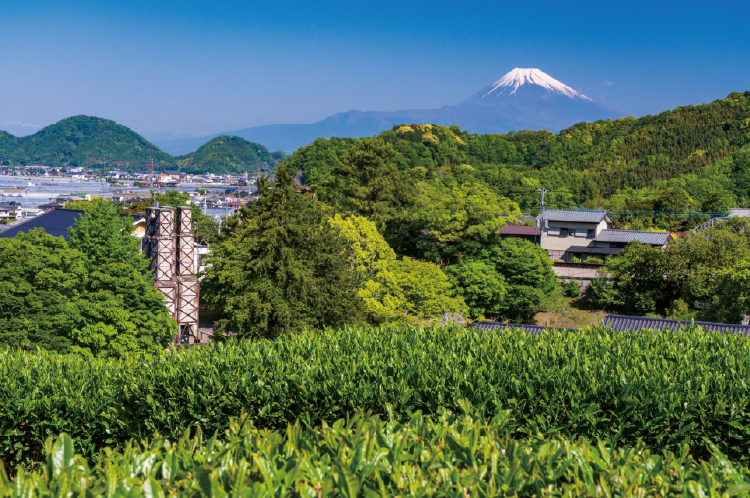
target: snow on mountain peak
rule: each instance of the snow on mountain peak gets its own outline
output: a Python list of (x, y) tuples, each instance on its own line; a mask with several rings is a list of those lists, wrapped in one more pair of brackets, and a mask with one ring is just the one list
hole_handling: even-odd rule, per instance
[(546, 89), (547, 91), (575, 99), (579, 99), (594, 102), (589, 98), (574, 90), (570, 87), (553, 78), (537, 68), (515, 68), (500, 79), (491, 85), (491, 89), (485, 94), (480, 97), (482, 98), (486, 97), (496, 91), (495, 96), (508, 95), (513, 95), (522, 85), (536, 85)]

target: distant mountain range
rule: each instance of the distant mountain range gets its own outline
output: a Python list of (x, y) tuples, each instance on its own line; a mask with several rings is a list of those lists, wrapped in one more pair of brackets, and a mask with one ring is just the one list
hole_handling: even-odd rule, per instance
[(420, 124), (457, 125), (475, 134), (504, 133), (513, 130), (543, 130), (558, 131), (579, 122), (621, 117), (622, 113), (606, 108), (555, 79), (538, 69), (528, 69), (516, 68), (498, 80), (457, 105), (425, 110), (377, 111), (352, 111), (336, 114), (318, 122), (310, 124), (284, 124), (259, 126), (203, 137), (153, 142), (164, 151), (178, 155), (186, 154), (195, 150), (212, 138), (221, 135), (235, 135), (250, 141), (264, 144), (270, 150), (282, 150), (288, 153), (321, 137), (357, 137), (372, 136), (398, 125), (406, 123)]
[(190, 173), (201, 173), (208, 172), (216, 174), (255, 173), (271, 170), (284, 155), (270, 153), (263, 145), (249, 142), (242, 138), (221, 135), (205, 141), (194, 152), (176, 157), (164, 152), (135, 132), (110, 120), (87, 116), (74, 116), (60, 121), (44, 128), (31, 135), (19, 137), (0, 130), (0, 165), (28, 165), (39, 164), (58, 167), (85, 166), (91, 168), (120, 168), (132, 170), (144, 170), (146, 162), (152, 157), (157, 169), (176, 169)]

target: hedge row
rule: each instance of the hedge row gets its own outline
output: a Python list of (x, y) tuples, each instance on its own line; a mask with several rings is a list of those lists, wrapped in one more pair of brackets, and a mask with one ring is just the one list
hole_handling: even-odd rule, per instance
[(583, 440), (573, 441), (558, 438), (517, 441), (503, 435), (510, 415), (502, 411), (490, 420), (465, 414), (457, 417), (446, 413), (431, 419), (416, 414), (405, 425), (360, 415), (315, 429), (303, 429), (299, 422), (282, 433), (256, 429), (248, 418), (232, 422), (224, 437), (202, 441), (200, 430), (173, 443), (164, 439), (130, 445), (121, 451), (106, 451), (94, 466), (74, 453), (73, 441), (67, 434), (47, 443), (46, 463), (31, 473), (19, 472), (13, 481), (0, 475), (0, 496), (15, 497), (101, 496), (118, 497), (175, 495), (180, 496), (240, 497), (291, 496), (365, 496), (540, 496), (736, 496), (750, 493), (750, 470), (735, 467), (716, 449), (710, 462), (695, 463), (686, 446), (680, 454), (653, 454), (642, 445), (628, 449), (613, 450), (601, 443), (592, 445)]
[(708, 440), (733, 460), (747, 465), (750, 460), (750, 341), (741, 337), (684, 330), (674, 333), (618, 333), (605, 329), (571, 332), (549, 332), (537, 337), (518, 331), (486, 332), (460, 329), (366, 328), (305, 333), (271, 342), (238, 342), (148, 356), (133, 356), (118, 360), (97, 360), (39, 352), (0, 352), (0, 459), (10, 464), (42, 460), (45, 438), (65, 432), (73, 437), (83, 455), (93, 457), (101, 448), (160, 434), (175, 441), (190, 426), (201, 425), (207, 433), (226, 430), (229, 418), (247, 411), (257, 427), (280, 430), (299, 419), (306, 427), (336, 420), (359, 408), (403, 421), (416, 410), (429, 415), (442, 406), (456, 412), (459, 398), (492, 414), (511, 409), (508, 434), (518, 438), (531, 434), (579, 436), (613, 445), (635, 446), (640, 439), (652, 450), (676, 450), (689, 443), (698, 458), (709, 458)]

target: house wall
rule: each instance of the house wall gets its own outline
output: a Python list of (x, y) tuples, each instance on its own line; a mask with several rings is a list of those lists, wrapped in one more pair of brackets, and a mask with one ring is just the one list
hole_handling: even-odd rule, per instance
[[(541, 247), (548, 250), (560, 251), (564, 251), (573, 246), (589, 246), (593, 247), (593, 238), (570, 236), (572, 235), (564, 236), (548, 235), (547, 230), (543, 230), (541, 241)], [(548, 222), (548, 228), (555, 228), (582, 229), (588, 230), (591, 229), (595, 230), (595, 237), (603, 230), (607, 228), (607, 224), (604, 219), (599, 223), (584, 223), (562, 222)]]

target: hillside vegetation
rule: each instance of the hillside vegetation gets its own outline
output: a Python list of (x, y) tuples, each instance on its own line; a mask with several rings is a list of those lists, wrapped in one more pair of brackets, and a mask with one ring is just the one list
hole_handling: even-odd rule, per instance
[(268, 150), (262, 145), (249, 142), (240, 137), (223, 135), (212, 139), (194, 152), (177, 161), (179, 170), (189, 173), (202, 173), (207, 171), (216, 174), (226, 174), (241, 173), (246, 171), (259, 172), (266, 172), (273, 167), (274, 160)]
[(40, 164), (59, 167), (68, 166), (83, 166), (92, 168), (119, 167), (128, 170), (143, 170), (149, 158), (153, 159), (156, 169), (177, 169), (193, 173), (210, 172), (216, 174), (226, 174), (246, 172), (255, 174), (272, 169), (283, 154), (270, 154), (264, 146), (249, 142), (239, 137), (224, 136), (215, 138), (194, 152), (185, 156), (172, 156), (162, 151), (132, 130), (113, 121), (89, 116), (74, 116), (49, 126), (32, 135), (18, 138), (0, 130), (0, 162), (4, 165), (23, 165)]
[[(499, 195), (506, 196), (526, 209), (538, 206), (539, 197), (535, 190), (541, 186), (552, 190), (548, 198), (550, 207), (608, 207), (612, 209), (635, 209), (634, 203), (649, 202), (652, 208), (674, 211), (697, 210), (720, 210), (732, 204), (745, 203), (750, 195), (750, 157), (746, 146), (750, 141), (750, 92), (730, 94), (727, 98), (707, 104), (682, 107), (653, 116), (581, 123), (555, 134), (544, 131), (523, 131), (497, 135), (473, 135), (455, 126), (449, 127), (422, 125), (400, 126), (380, 134), (381, 139), (392, 144), (397, 154), (394, 160), (400, 170), (410, 170), (423, 180), (435, 179), (450, 184), (481, 181)], [(322, 138), (298, 150), (285, 162), (291, 169), (303, 171), (306, 183), (317, 186), (325, 198), (325, 188), (340, 160), (360, 139)], [(663, 200), (670, 187), (672, 195)]]

